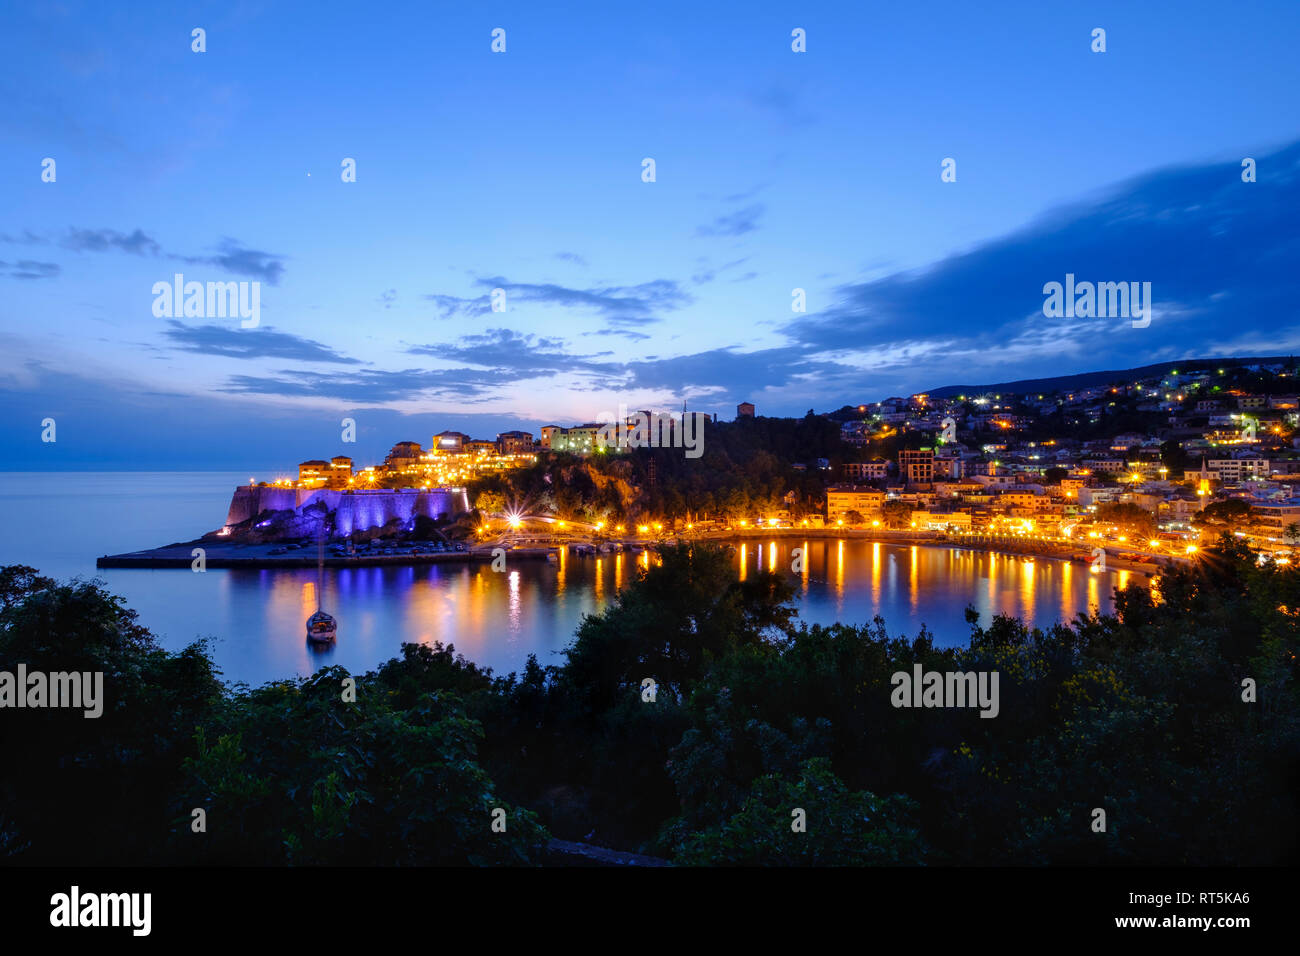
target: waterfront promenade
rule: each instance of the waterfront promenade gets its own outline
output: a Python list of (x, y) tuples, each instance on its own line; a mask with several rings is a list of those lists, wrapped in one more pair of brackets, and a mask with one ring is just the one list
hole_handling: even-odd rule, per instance
[[(567, 534), (551, 528), (539, 533), (508, 533), (469, 544), (464, 551), (413, 552), (410, 545), (394, 545), (392, 554), (369, 553), (341, 556), (326, 550), (325, 567), (393, 566), (492, 561), (495, 549), (504, 547), (512, 558), (544, 559), (559, 548), (618, 543), (626, 552), (639, 547), (650, 548), (679, 541), (708, 540), (722, 543), (797, 539), (867, 541), (891, 545), (959, 548), (1089, 564), (1094, 543), (1060, 538), (967, 532), (953, 533), (911, 530), (777, 527), (756, 527), (743, 529), (732, 528), (679, 534), (604, 536), (597, 539), (577, 531)], [(313, 545), (274, 555), (283, 545), (212, 542), (210, 538), (121, 554), (101, 556), (96, 562), (98, 568), (192, 568), (197, 556), (194, 551), (202, 548), (206, 568), (315, 568), (318, 556)], [(1166, 567), (1189, 561), (1186, 555), (1158, 554), (1108, 543), (1105, 547), (1107, 567), (1151, 575)]]

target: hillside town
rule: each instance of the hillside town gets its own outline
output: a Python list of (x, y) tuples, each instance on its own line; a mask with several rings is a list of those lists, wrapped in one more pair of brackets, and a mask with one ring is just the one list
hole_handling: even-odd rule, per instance
[[(912, 395), (839, 410), (842, 440), (862, 452), (842, 464), (827, 492), (826, 521), (847, 526), (881, 523), (956, 532), (1005, 531), (1047, 537), (1129, 542), (1163, 552), (1196, 550), (1198, 539), (1227, 531), (1282, 559), (1300, 540), (1300, 449), (1296, 362), (1278, 361), (1222, 367), (1173, 368), (1163, 373), (1065, 391), (1022, 393)], [(890, 441), (902, 446), (892, 456), (870, 455), (867, 451)]]
[[(1189, 367), (1069, 390), (975, 394), (917, 394), (850, 406), (815, 417), (838, 425), (838, 445), (809, 460), (783, 462), (792, 478), (814, 478), (766, 508), (732, 513), (631, 515), (677, 532), (771, 530), (784, 528), (934, 532), (949, 535), (1000, 535), (1050, 542), (1075, 541), (1168, 555), (1194, 553), (1202, 540), (1228, 531), (1283, 562), (1300, 542), (1300, 366), (1280, 360), (1222, 367)], [(301, 462), (296, 479), (271, 483), (286, 487), (346, 490), (469, 487), (514, 468), (628, 453), (627, 446), (603, 441), (600, 422), (571, 426), (547, 425), (539, 435), (509, 430), (488, 441), (450, 430), (433, 435), (427, 450), (414, 440), (395, 443), (382, 463), (357, 469), (349, 456)], [(734, 421), (711, 428), (741, 428), (758, 420), (754, 403), (739, 404)], [(643, 420), (673, 428), (673, 416), (642, 411)]]

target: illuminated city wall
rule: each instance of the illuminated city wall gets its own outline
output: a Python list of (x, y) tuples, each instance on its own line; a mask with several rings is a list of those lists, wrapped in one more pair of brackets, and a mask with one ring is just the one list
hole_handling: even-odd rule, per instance
[(452, 516), (470, 510), (464, 489), (402, 490), (368, 490), (348, 491), (332, 489), (306, 489), (239, 486), (233, 494), (225, 524), (229, 526), (238, 524), (267, 511), (300, 510), (304, 505), (322, 501), (334, 515), (335, 533), (343, 535), (382, 526), (394, 518), (400, 518), (405, 525), (421, 514), (433, 519)]

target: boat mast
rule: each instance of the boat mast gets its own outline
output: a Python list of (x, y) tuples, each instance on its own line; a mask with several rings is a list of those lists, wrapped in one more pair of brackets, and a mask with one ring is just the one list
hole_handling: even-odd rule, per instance
[(322, 593), (323, 585), (323, 531), (318, 533), (318, 578), (317, 585), (318, 613), (322, 611), (323, 607), (323, 597)]

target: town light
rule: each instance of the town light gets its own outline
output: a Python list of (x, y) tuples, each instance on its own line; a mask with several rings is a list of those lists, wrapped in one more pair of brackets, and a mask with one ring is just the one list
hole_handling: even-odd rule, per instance
[(1198, 547), (1193, 544), (1186, 547), (1186, 553), (1191, 554), (1198, 552)]

